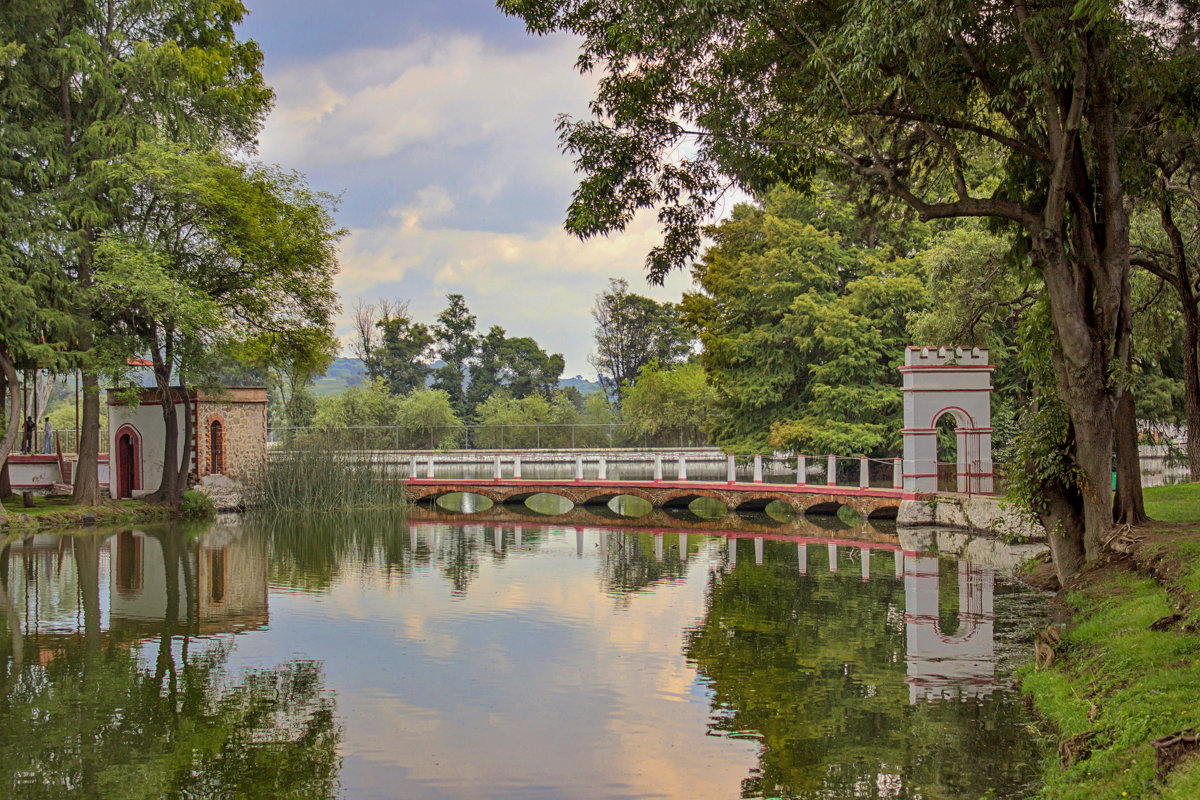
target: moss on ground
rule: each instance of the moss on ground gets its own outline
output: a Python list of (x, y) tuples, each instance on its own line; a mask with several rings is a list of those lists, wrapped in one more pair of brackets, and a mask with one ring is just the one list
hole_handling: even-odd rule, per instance
[(93, 524), (115, 524), (123, 522), (162, 519), (168, 515), (165, 507), (136, 500), (107, 501), (99, 506), (76, 506), (69, 497), (57, 497), (35, 496), (33, 508), (25, 508), (19, 496), (0, 503), (7, 523), (0, 528), (3, 533), (26, 532), (33, 530), (55, 530), (77, 528), (85, 524), (85, 517), (91, 515)]
[(1052, 725), (1059, 745), (1047, 755), (1043, 796), (1057, 798), (1143, 798), (1194, 799), (1200, 797), (1200, 753), (1178, 761), (1162, 780), (1158, 774), (1152, 740), (1183, 730), (1200, 728), (1200, 484), (1146, 489), (1147, 512), (1158, 521), (1135, 530), (1117, 551), (1079, 577), (1062, 597), (1072, 613), (1072, 621), (1057, 648), (1054, 662), (1047, 669), (1025, 668), (1021, 677), (1023, 690), (1030, 695), (1039, 714)]

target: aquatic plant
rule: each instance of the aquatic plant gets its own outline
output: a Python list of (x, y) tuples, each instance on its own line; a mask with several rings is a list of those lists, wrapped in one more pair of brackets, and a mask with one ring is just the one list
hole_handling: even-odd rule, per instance
[(326, 511), (343, 511), (353, 509), (401, 509), (406, 502), (402, 481), (388, 475), (388, 463), (370, 454), (339, 452), (332, 444), (313, 437), (294, 443), (286, 449), (271, 453), (266, 468), (251, 485), (247, 495), (247, 506), (254, 508), (277, 510)]

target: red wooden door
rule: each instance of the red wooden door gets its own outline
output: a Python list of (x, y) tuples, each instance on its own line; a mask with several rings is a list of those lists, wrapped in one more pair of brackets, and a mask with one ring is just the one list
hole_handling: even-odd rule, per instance
[(128, 498), (132, 496), (131, 492), (135, 484), (135, 466), (136, 450), (132, 435), (125, 433), (119, 437), (117, 449), (117, 498)]

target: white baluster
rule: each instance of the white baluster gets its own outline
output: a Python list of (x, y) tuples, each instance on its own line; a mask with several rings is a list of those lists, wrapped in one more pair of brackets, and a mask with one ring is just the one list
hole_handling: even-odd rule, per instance
[(763, 473), (762, 456), (757, 454), (753, 458), (753, 483), (763, 483)]
[(416, 478), (418, 469), (417, 458), (415, 454), (410, 455), (409, 470), (409, 478)]
[(522, 479), (521, 468), (521, 459), (520, 455), (514, 455), (513, 466), (513, 479), (518, 480)]
[(899, 550), (894, 551), (895, 567), (895, 580), (902, 580), (904, 576), (905, 566), (905, 559), (903, 551)]
[(736, 472), (736, 457), (730, 454), (727, 458), (727, 482), (731, 484), (736, 482), (737, 477)]
[(903, 463), (901, 458), (895, 458), (893, 464), (893, 489), (903, 489), (903, 472), (902, 465)]
[(583, 481), (583, 460), (581, 454), (575, 454), (575, 481)]
[(870, 577), (870, 551), (867, 547), (860, 548), (861, 562), (861, 577), (863, 582), (867, 582)]
[(865, 456), (860, 457), (860, 466), (859, 487), (864, 489), (869, 487), (869, 459)]
[(807, 461), (805, 455), (799, 455), (797, 458), (797, 485), (805, 485), (807, 482)]
[(679, 536), (679, 561), (687, 561), (687, 534), (680, 533)]
[(499, 481), (502, 477), (502, 473), (501, 458), (499, 454), (493, 456), (494, 476), (494, 480)]
[(755, 537), (754, 541), (755, 561), (757, 566), (762, 566), (764, 559), (764, 542), (763, 537)]
[(832, 543), (827, 545), (829, 566), (829, 572), (836, 572), (838, 568), (838, 552), (837, 545)]
[(427, 461), (427, 478), (432, 480), (435, 476), (434, 458), (431, 454)]
[(827, 479), (826, 483), (831, 486), (836, 485), (837, 478), (836, 465), (837, 456), (833, 455), (829, 455), (827, 459)]
[(663, 560), (663, 534), (659, 533), (654, 535), (654, 545), (655, 561), (661, 563)]
[(806, 574), (807, 570), (807, 544), (803, 543), (797, 543), (797, 549), (799, 573), (802, 575)]
[(653, 462), (654, 466), (653, 479), (656, 483), (662, 481), (662, 469), (661, 454), (655, 453), (653, 456)]
[(686, 457), (684, 453), (680, 453), (678, 456), (678, 480), (682, 482), (687, 480)]
[(597, 479), (600, 481), (607, 481), (607, 470), (606, 457), (602, 455), (599, 458)]

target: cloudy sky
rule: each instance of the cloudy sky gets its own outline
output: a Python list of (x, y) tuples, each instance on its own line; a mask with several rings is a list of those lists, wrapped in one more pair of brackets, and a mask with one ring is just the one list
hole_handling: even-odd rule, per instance
[[(342, 195), (340, 222), (351, 231), (343, 244), (338, 288), (347, 312), (359, 297), (408, 299), (417, 318), (431, 323), (451, 292), (463, 293), (482, 330), (499, 323), (512, 335), (533, 335), (546, 350), (565, 354), (567, 375), (595, 375), (586, 359), (593, 343), (589, 308), (610, 277), (625, 277), (635, 291), (662, 299), (677, 300), (690, 281), (677, 274), (662, 288), (646, 286), (642, 262), (657, 233), (652, 215), (644, 215), (623, 235), (581, 242), (563, 232), (560, 225), (576, 179), (570, 159), (560, 153), (554, 126), (558, 113), (585, 114), (593, 81), (573, 71), (577, 43), (565, 36), (535, 38), (485, 0), (245, 0), (250, 12), (242, 34), (258, 40), (266, 55), (266, 79), (277, 91), (277, 105), (260, 140), (262, 159), (305, 172), (315, 187)], [(348, 318), (344, 313), (339, 331), (346, 338)]]

